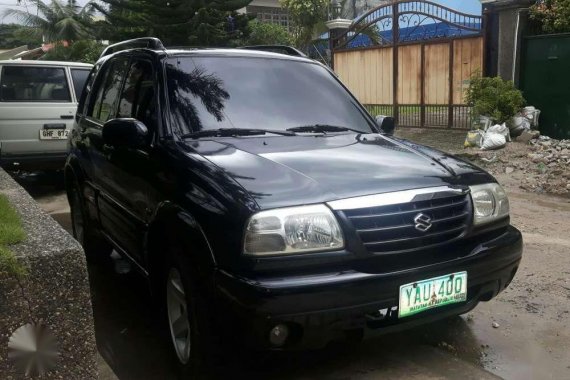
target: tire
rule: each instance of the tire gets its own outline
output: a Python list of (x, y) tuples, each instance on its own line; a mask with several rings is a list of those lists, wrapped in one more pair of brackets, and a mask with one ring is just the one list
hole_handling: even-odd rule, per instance
[(112, 250), (112, 246), (108, 242), (98, 235), (88, 218), (84, 202), (79, 189), (79, 185), (75, 184), (71, 189), (69, 195), (70, 210), (73, 235), (76, 240), (82, 245), (87, 261), (91, 263), (102, 264), (110, 261), (110, 257)]
[(208, 378), (209, 373), (213, 368), (220, 351), (220, 346), (217, 339), (217, 334), (213, 334), (209, 315), (208, 306), (199, 291), (192, 274), (191, 265), (178, 257), (172, 257), (164, 278), (164, 311), (167, 327), (167, 332), (174, 358), (178, 367), (180, 378), (186, 378), (197, 379)]

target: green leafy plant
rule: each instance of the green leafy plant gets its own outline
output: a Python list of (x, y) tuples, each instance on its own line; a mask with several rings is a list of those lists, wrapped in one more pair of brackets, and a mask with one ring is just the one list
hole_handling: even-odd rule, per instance
[(14, 24), (0, 24), (0, 49), (10, 49), (22, 46), (27, 45), (29, 49), (40, 47), (43, 41), (34, 28), (27, 27), (22, 25)]
[(233, 46), (237, 41), (247, 37), (249, 31), (247, 27), (250, 16), (237, 12), (242, 8), (248, 5), (252, 0), (221, 0), (213, 1), (191, 0), (171, 0), (167, 1), (159, 0), (101, 0), (94, 4), (94, 8), (105, 15), (105, 21), (94, 25), (96, 32), (97, 38), (118, 41), (132, 38), (153, 36), (159, 38), (167, 46)]
[(244, 45), (291, 45), (294, 43), (292, 35), (287, 30), (287, 29), (280, 25), (272, 23), (265, 23), (254, 19), (249, 22), (250, 35), (244, 40)]
[(71, 42), (88, 37), (91, 33), (91, 28), (95, 11), (91, 1), (82, 6), (79, 5), (76, 0), (68, 0), (65, 2), (61, 0), (52, 0), (48, 3), (41, 0), (28, 0), (28, 2), (36, 8), (38, 12), (32, 13), (20, 9), (10, 8), (4, 12), (4, 16), (10, 16), (15, 17), (18, 21), (24, 25), (34, 29), (38, 35), (43, 37), (49, 42), (64, 41)]
[(69, 61), (91, 63), (96, 62), (104, 48), (102, 44), (92, 40), (80, 40), (69, 46), (65, 46), (62, 44), (57, 44), (41, 58), (44, 60)]
[(475, 73), (471, 78), (469, 87), (466, 96), (467, 104), (473, 108), (474, 116), (488, 116), (498, 123), (502, 123), (511, 119), (526, 103), (521, 91), (517, 89), (512, 81), (506, 81), (499, 77), (481, 77), (479, 73)]
[(287, 10), (291, 21), (293, 25), (293, 33), (295, 40), (295, 45), (299, 48), (306, 51), (312, 40), (319, 31), (319, 25), (324, 23), (328, 16), (327, 16), (329, 0), (281, 0), (281, 6)]
[(26, 237), (22, 227), (20, 218), (16, 211), (11, 206), (5, 195), (0, 194), (0, 272), (5, 272), (20, 277), (24, 276), (27, 273), (25, 267), (20, 263), (18, 261), (9, 249), (9, 246), (20, 242)]
[(570, 0), (542, 0), (536, 2), (534, 5), (530, 7), (530, 17), (531, 21), (538, 25), (543, 33), (561, 33), (570, 32)]

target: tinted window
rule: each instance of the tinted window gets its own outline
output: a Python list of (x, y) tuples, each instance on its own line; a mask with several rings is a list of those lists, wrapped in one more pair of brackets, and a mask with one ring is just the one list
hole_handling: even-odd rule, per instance
[(166, 69), (169, 100), (174, 123), (183, 133), (205, 129), (230, 128), (257, 128), (281, 130), (294, 127), (318, 124), (326, 124), (349, 127), (367, 132), (371, 132), (371, 124), (357, 103), (326, 69), (316, 64), (279, 59), (227, 57), (178, 57), (167, 62)]
[(14, 66), (3, 66), (0, 84), (0, 101), (7, 101), (34, 102), (71, 102), (69, 89), (65, 72), (63, 68), (34, 67)]
[(157, 119), (155, 95), (153, 81), (153, 72), (151, 63), (147, 61), (136, 61), (130, 66), (121, 97), (121, 101), (119, 105), (118, 117), (125, 117), (134, 118), (141, 121), (150, 129), (155, 130)]
[(95, 96), (92, 101), (91, 106), (87, 114), (87, 115), (104, 122), (114, 117), (120, 94), (120, 90), (128, 64), (127, 60), (120, 59), (110, 62), (110, 66), (106, 66), (104, 70), (99, 76), (102, 79), (96, 84), (95, 91)]
[(78, 69), (71, 69), (71, 72), (72, 80), (77, 100), (78, 99), (80, 98), (87, 79), (89, 75), (90, 70)]

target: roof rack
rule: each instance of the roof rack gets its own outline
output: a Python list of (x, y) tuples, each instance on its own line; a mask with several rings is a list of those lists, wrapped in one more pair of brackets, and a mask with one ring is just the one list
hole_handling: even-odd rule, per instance
[(239, 49), (255, 50), (271, 52), (279, 53), (288, 55), (292, 56), (303, 57), (307, 57), (304, 53), (297, 49), (290, 46), (284, 45), (255, 45), (253, 46), (249, 46), (239, 47)]
[(109, 46), (102, 52), (100, 58), (113, 53), (124, 50), (136, 48), (145, 48), (157, 50), (165, 50), (164, 46), (161, 41), (157, 38), (151, 37), (146, 37), (142, 38), (138, 38), (120, 42)]

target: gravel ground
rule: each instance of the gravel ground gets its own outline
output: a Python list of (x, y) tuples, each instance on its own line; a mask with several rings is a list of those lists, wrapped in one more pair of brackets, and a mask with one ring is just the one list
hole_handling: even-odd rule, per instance
[(558, 195), (570, 198), (570, 140), (555, 140), (544, 136), (528, 141), (515, 141), (508, 143), (505, 148), (489, 151), (483, 151), (478, 148), (470, 148), (464, 149), (463, 142), (467, 131), (448, 130), (402, 129), (397, 132), (398, 136), (432, 146), (444, 151), (454, 153), (475, 163), (494, 175), (508, 174), (502, 177), (502, 183), (511, 188), (517, 187), (530, 192)]

